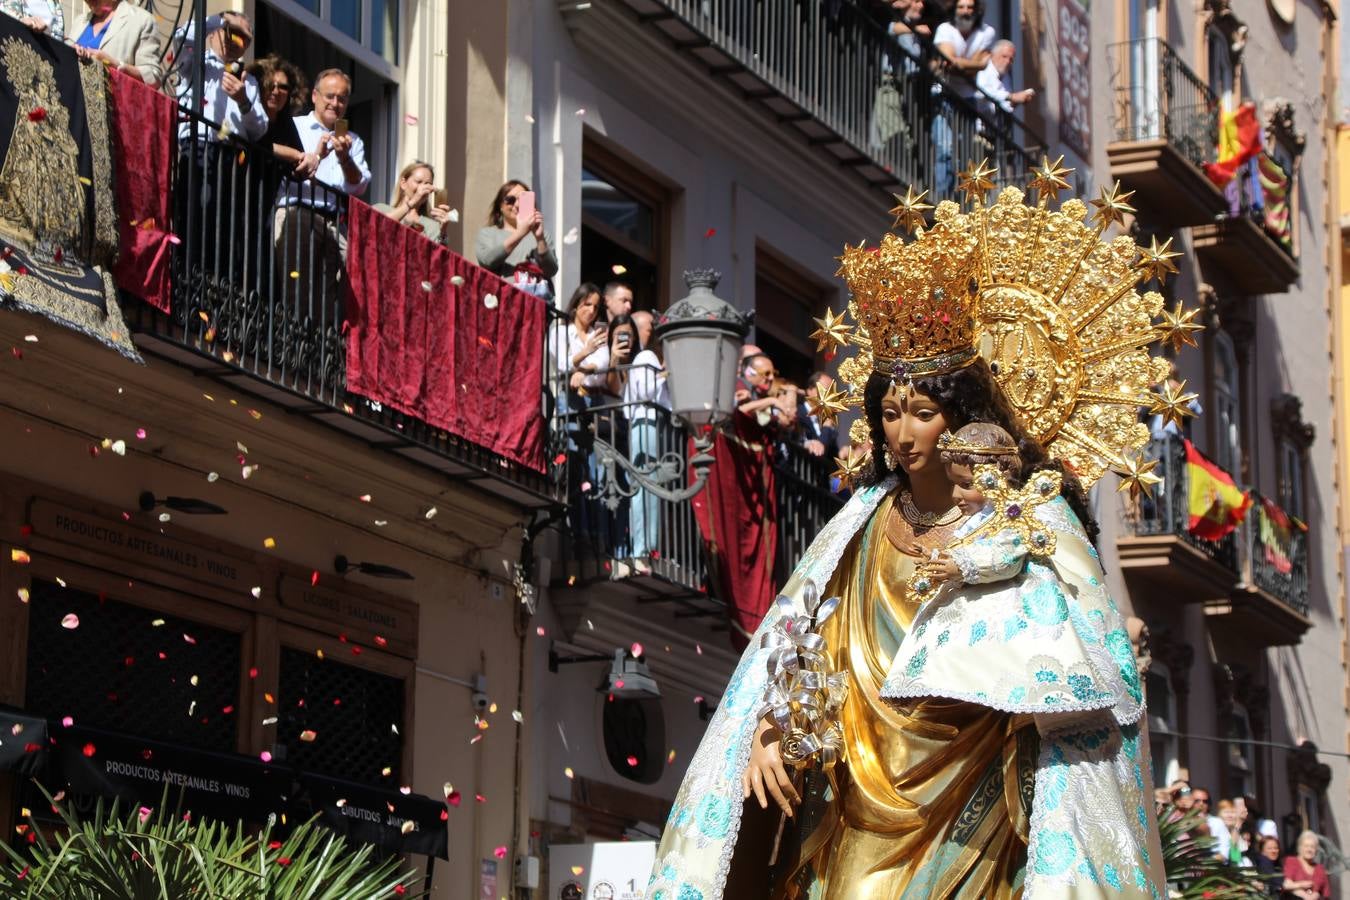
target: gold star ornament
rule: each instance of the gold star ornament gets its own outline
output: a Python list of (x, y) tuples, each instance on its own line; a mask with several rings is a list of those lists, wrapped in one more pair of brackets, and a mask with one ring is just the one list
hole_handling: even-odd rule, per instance
[(1132, 500), (1137, 501), (1141, 495), (1151, 497), (1153, 487), (1162, 483), (1163, 479), (1152, 471), (1159, 465), (1159, 459), (1145, 460), (1140, 457), (1131, 456), (1123, 459), (1117, 469), (1120, 479), (1117, 489), (1118, 493), (1129, 493)]
[(1033, 176), (1028, 186), (1037, 193), (1038, 201), (1045, 202), (1047, 198), (1057, 200), (1060, 192), (1069, 189), (1070, 185), (1065, 177), (1073, 172), (1072, 168), (1063, 167), (1064, 156), (1062, 155), (1051, 164), (1047, 156), (1043, 156), (1043, 161), (1041, 167), (1032, 171)]
[(959, 175), (958, 189), (965, 194), (968, 201), (977, 201), (983, 205), (987, 194), (996, 187), (992, 177), (997, 173), (997, 169), (989, 165), (987, 157), (977, 164), (973, 164)]
[(1171, 250), (1172, 238), (1168, 238), (1163, 244), (1159, 245), (1157, 237), (1153, 235), (1149, 249), (1141, 250), (1140, 259), (1135, 263), (1135, 267), (1142, 272), (1145, 280), (1156, 279), (1163, 282), (1167, 274), (1175, 274), (1179, 271), (1173, 260), (1181, 256), (1180, 252)]
[(1185, 310), (1179, 302), (1175, 312), (1164, 309), (1162, 314), (1163, 321), (1156, 326), (1162, 341), (1171, 344), (1174, 351), (1178, 352), (1186, 345), (1199, 347), (1194, 334), (1203, 330), (1204, 326), (1194, 321), (1200, 309)]
[(811, 413), (825, 425), (837, 424), (838, 416), (850, 407), (847, 401), (848, 393), (831, 387), (822, 389), (818, 388), (816, 397), (808, 399), (808, 403)]
[(1103, 187), (1099, 198), (1090, 202), (1094, 209), (1093, 217), (1099, 229), (1103, 231), (1112, 224), (1123, 222), (1124, 216), (1135, 212), (1135, 208), (1128, 203), (1134, 192), (1121, 192), (1121, 186), (1118, 180), (1109, 190)]
[(845, 323), (845, 312), (836, 313), (827, 308), (824, 317), (813, 319), (818, 327), (809, 337), (817, 342), (817, 352), (829, 354), (848, 344), (850, 327)]
[(912, 232), (926, 224), (926, 213), (934, 208), (931, 204), (923, 202), (928, 192), (924, 190), (916, 194), (912, 185), (907, 188), (906, 196), (894, 195), (899, 204), (889, 212), (896, 217), (893, 227)]
[(1153, 399), (1150, 412), (1162, 416), (1165, 422), (1174, 423), (1178, 426), (1182, 425), (1186, 417), (1195, 415), (1190, 406), (1199, 396), (1194, 393), (1185, 393), (1185, 380), (1178, 385), (1170, 382), (1163, 385), (1162, 391)]
[(840, 479), (840, 484), (839, 490), (852, 490), (864, 474), (871, 459), (870, 454), (855, 451), (846, 457), (835, 457), (836, 468), (831, 477)]

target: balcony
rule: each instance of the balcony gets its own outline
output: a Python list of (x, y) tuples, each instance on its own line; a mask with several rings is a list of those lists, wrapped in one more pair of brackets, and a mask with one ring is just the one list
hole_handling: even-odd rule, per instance
[(1308, 536), (1305, 525), (1289, 516), (1269, 499), (1253, 492), (1253, 507), (1238, 532), (1242, 548), (1243, 581), (1233, 590), (1228, 603), (1218, 603), (1207, 608), (1213, 629), (1232, 632), (1265, 646), (1296, 645), (1312, 624), (1309, 618), (1309, 577)]
[(1239, 581), (1240, 567), (1237, 532), (1231, 533), (1218, 541), (1209, 541), (1195, 536), (1189, 530), (1189, 482), (1184, 444), (1180, 438), (1170, 436), (1152, 441), (1147, 449), (1148, 457), (1160, 461), (1156, 473), (1164, 479), (1151, 498), (1143, 498), (1126, 509), (1125, 534), (1116, 541), (1119, 563), (1132, 593), (1138, 596), (1164, 597), (1178, 603), (1199, 603), (1226, 602)]
[[(604, 630), (601, 616), (620, 611), (630, 616), (633, 603), (649, 625), (666, 618), (666, 627), (687, 631), (726, 632), (728, 598), (718, 597), (703, 538), (690, 501), (669, 501), (641, 489), (616, 465), (607, 465), (595, 446), (597, 438), (640, 465), (659, 460), (676, 468), (688, 454), (688, 432), (660, 405), (597, 401), (572, 393), (556, 412), (554, 430), (566, 438), (567, 513), (558, 528), (560, 570), (554, 570), (550, 595), (569, 636), (585, 623)], [(794, 444), (780, 444), (774, 451), (773, 462), (778, 510), (774, 584), (781, 587), (824, 523), (843, 505), (830, 488), (831, 465)]]
[(1299, 276), (1299, 266), (1288, 235), (1282, 240), (1268, 225), (1266, 202), (1257, 174), (1249, 168), (1264, 163), (1280, 173), (1290, 185), (1292, 180), (1279, 165), (1263, 155), (1242, 168), (1226, 188), (1224, 210), (1209, 223), (1195, 227), (1192, 231), (1193, 246), (1196, 254), (1207, 267), (1222, 274), (1244, 294), (1270, 294), (1286, 292)]
[(1229, 208), (1222, 193), (1205, 174), (1203, 164), (1214, 159), (1218, 143), (1218, 100), (1206, 84), (1184, 64), (1170, 46), (1159, 39), (1143, 39), (1114, 44), (1109, 49), (1113, 97), (1113, 140), (1106, 149), (1112, 176), (1136, 194), (1135, 205), (1153, 220), (1176, 228), (1211, 223)]
[[(905, 183), (932, 189), (932, 200), (957, 199), (955, 172), (971, 161), (987, 157), (998, 169), (1001, 182), (1022, 184), (1045, 144), (1008, 115), (984, 115), (974, 104), (957, 95), (932, 74), (932, 47), (914, 55), (897, 43), (863, 8), (865, 4), (824, 0), (783, 0), (773, 3), (750, 3), (743, 0), (599, 0), (586, 4), (558, 0), (565, 19), (580, 43), (608, 56), (634, 22), (699, 63), (708, 73), (839, 166), (854, 169), (870, 186), (889, 191)], [(878, 89), (884, 87), (891, 99), (878, 103)]]
[[(322, 423), (367, 446), (428, 467), (467, 488), (481, 490), (526, 509), (550, 506), (561, 498), (559, 485), (543, 470), (478, 442), (475, 429), (396, 410), (394, 404), (349, 390), (349, 354), (353, 298), (349, 290), (356, 268), (376, 255), (354, 241), (339, 259), (335, 236), (341, 230), (345, 239), (351, 213), (347, 198), (314, 181), (305, 186), (313, 203), (287, 205), (276, 197), (287, 190), (288, 169), (265, 148), (236, 139), (216, 140), (217, 127), (187, 109), (178, 109), (183, 139), (170, 138), (177, 160), (169, 180), (173, 218), (170, 287), (166, 310), (124, 295), (123, 308), (138, 347), (146, 354), (276, 405), (293, 415)], [(465, 353), (464, 348), (437, 347), (417, 322), (396, 322), (398, 351), (421, 355)], [(425, 291), (438, 293), (449, 306), (477, 305), (449, 284), (422, 282)], [(545, 352), (542, 332), (538, 347), (519, 347), (522, 369), (530, 356), (542, 374)], [(427, 278), (412, 272), (434, 250), (426, 239), (410, 232), (406, 239), (428, 244), (400, 277)], [(450, 253), (472, 283), (480, 276), (489, 279), (489, 291), (501, 281)], [(535, 404), (538, 433), (546, 434), (540, 391), (532, 390), (526, 403)], [(384, 267), (365, 266), (367, 279), (386, 279)], [(401, 408), (416, 409), (425, 397), (413, 396)], [(472, 317), (454, 319), (470, 329)], [(538, 463), (553, 456), (545, 446)], [(370, 327), (377, 339), (384, 324)], [(546, 324), (549, 310), (537, 313)]]

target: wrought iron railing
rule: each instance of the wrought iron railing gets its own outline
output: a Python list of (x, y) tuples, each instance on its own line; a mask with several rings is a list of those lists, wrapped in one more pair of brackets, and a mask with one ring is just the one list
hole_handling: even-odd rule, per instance
[(843, 503), (838, 494), (831, 490), (831, 474), (834, 464), (832, 451), (817, 457), (797, 443), (782, 443), (776, 450), (774, 466), (778, 517), (778, 543), (775, 564), (775, 583), (782, 587), (823, 525), (841, 508)]
[[(346, 390), (345, 282), (345, 195), (313, 180), (301, 184), (289, 178), (293, 170), (265, 148), (229, 135), (191, 109), (179, 107), (179, 151), (172, 180), (174, 246), (170, 310), (164, 314), (143, 303), (125, 304), (132, 329), (212, 362), (210, 370), (243, 388), (313, 414), (342, 412), (375, 429), (374, 444), (424, 450), (488, 476), (513, 483), (546, 502), (557, 499), (556, 485), (549, 477), (415, 417), (389, 409)], [(522, 353), (546, 354), (542, 346), (521, 349)]]
[(833, 133), (899, 183), (931, 188), (938, 199), (956, 199), (956, 170), (987, 157), (1005, 182), (1022, 182), (1045, 145), (1021, 123), (1001, 111), (985, 95), (954, 89), (942, 75), (944, 58), (931, 44), (902, 45), (859, 4), (829, 0), (650, 0), (664, 12), (643, 17), (654, 20), (671, 15), (734, 61), (735, 72), (753, 75), (776, 96)]
[(1164, 480), (1155, 489), (1151, 497), (1143, 497), (1128, 506), (1126, 524), (1136, 536), (1173, 535), (1194, 547), (1236, 575), (1241, 573), (1236, 532), (1232, 532), (1215, 542), (1194, 535), (1189, 529), (1189, 496), (1190, 486), (1184, 441), (1179, 436), (1167, 435), (1154, 438), (1146, 449), (1146, 457), (1160, 461), (1154, 472)]
[[(648, 572), (696, 592), (715, 592), (708, 575), (706, 549), (690, 501), (665, 500), (641, 488), (620, 466), (606, 466), (594, 443), (598, 439), (615, 448), (638, 467), (665, 460), (688, 460), (690, 434), (664, 407), (652, 402), (628, 403), (596, 386), (580, 390), (567, 387), (566, 376), (555, 372), (551, 395), (557, 398), (553, 429), (564, 442), (567, 519), (560, 531), (564, 578), (572, 580), (616, 579)], [(778, 544), (775, 562), (775, 582), (781, 586), (825, 522), (839, 509), (843, 502), (830, 490), (830, 462), (793, 443), (784, 442), (772, 447), (778, 509)], [(624, 372), (627, 377), (643, 377), (652, 370), (620, 365), (609, 371)], [(606, 373), (597, 373), (593, 385)], [(683, 480), (667, 486), (681, 487)]]
[(1164, 140), (1186, 159), (1197, 166), (1214, 161), (1218, 145), (1219, 101), (1207, 84), (1184, 63), (1168, 44), (1156, 37), (1113, 44), (1108, 50), (1113, 98), (1113, 132), (1116, 141)]
[(1283, 602), (1301, 614), (1307, 615), (1309, 607), (1309, 570), (1307, 533), (1304, 527), (1273, 503), (1254, 493), (1252, 508), (1243, 526), (1249, 550), (1250, 580), (1254, 586)]

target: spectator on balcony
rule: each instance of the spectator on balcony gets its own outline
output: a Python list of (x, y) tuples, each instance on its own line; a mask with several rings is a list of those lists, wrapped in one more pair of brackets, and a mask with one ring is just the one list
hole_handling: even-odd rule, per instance
[(904, 91), (899, 80), (912, 76), (918, 69), (924, 45), (932, 39), (932, 29), (924, 21), (924, 0), (889, 0), (890, 21), (886, 23), (886, 31), (892, 42), (887, 46), (882, 59), (882, 76), (873, 105), (871, 144), (874, 150), (879, 150), (899, 134), (907, 145), (911, 141), (910, 122), (913, 111), (913, 97)]
[[(269, 121), (259, 84), (254, 75), (245, 71), (242, 60), (253, 40), (252, 21), (245, 13), (230, 10), (207, 19), (206, 51), (203, 62), (203, 98), (199, 103), (193, 93), (191, 74), (196, 50), (194, 29), (191, 23), (175, 33), (178, 69), (182, 75), (176, 96), (180, 105), (201, 115), (207, 123), (198, 124), (197, 133), (202, 140), (218, 143), (234, 135), (253, 142), (261, 140), (268, 130)], [(179, 127), (179, 143), (189, 140), (193, 130), (191, 121), (182, 121)]]
[(520, 289), (548, 299), (553, 297), (552, 279), (557, 275), (558, 264), (549, 238), (544, 228), (542, 212), (537, 207), (525, 217), (519, 217), (517, 205), (521, 196), (531, 190), (523, 181), (509, 180), (500, 187), (493, 201), (486, 226), (478, 232), (475, 249), (478, 264), (498, 275)]
[(984, 9), (981, 0), (956, 0), (949, 21), (941, 23), (934, 34), (934, 44), (944, 58), (943, 65), (949, 87), (959, 96), (970, 99), (976, 94), (975, 76), (988, 64), (996, 37), (995, 28), (983, 22)]
[(605, 306), (606, 320), (611, 323), (621, 316), (628, 316), (632, 313), (633, 295), (630, 286), (625, 283), (617, 281), (612, 281), (605, 284), (603, 293)]
[(47, 34), (58, 41), (63, 41), (65, 37), (63, 4), (58, 0), (0, 0), (0, 11), (17, 19), (35, 32)]
[(1281, 862), (1281, 848), (1279, 839), (1272, 835), (1259, 837), (1258, 851), (1253, 860), (1254, 866), (1263, 880), (1266, 894), (1273, 897), (1281, 897), (1284, 880), (1283, 869)]
[[(952, 8), (950, 20), (940, 24), (934, 34), (934, 44), (940, 55), (941, 69), (945, 74), (948, 88), (959, 97), (972, 101), (976, 92), (974, 77), (987, 64), (996, 36), (994, 28), (983, 22), (983, 6), (980, 0), (958, 0)], [(959, 120), (952, 104), (944, 100), (938, 103), (938, 111), (933, 117), (930, 134), (934, 149), (934, 192), (939, 197), (949, 196), (955, 192), (955, 123)]]
[(124, 74), (153, 86), (159, 84), (163, 75), (160, 33), (154, 15), (133, 3), (122, 0), (85, 0), (85, 8), (77, 17), (69, 34), (76, 36), (75, 49), (82, 58), (96, 60), (120, 71)]
[(323, 311), (320, 326), (341, 328), (341, 280), (346, 251), (346, 229), (338, 222), (347, 196), (360, 196), (367, 190), (371, 177), (361, 137), (348, 130), (345, 117), (351, 93), (351, 79), (343, 70), (331, 68), (319, 73), (311, 93), (312, 112), (294, 119), (306, 160), (318, 160), (310, 174), (306, 164), (283, 184), (274, 221), (274, 248), (284, 292), (294, 298), (302, 294)]
[(824, 372), (814, 372), (808, 382), (798, 414), (798, 419), (802, 424), (801, 431), (804, 447), (815, 456), (834, 456), (838, 447), (838, 432), (837, 425), (829, 425), (822, 422), (819, 417), (812, 413), (810, 403), (819, 397), (822, 390), (833, 389), (834, 379)]
[(1016, 52), (1015, 43), (1006, 39), (999, 39), (993, 46), (987, 64), (976, 77), (976, 84), (980, 92), (979, 100), (981, 111), (992, 120), (1000, 111), (1011, 115), (1014, 106), (1027, 103), (1034, 97), (1035, 91), (1030, 88), (1015, 92), (1011, 90), (1011, 71)]
[(1250, 860), (1244, 861), (1246, 854), (1247, 847), (1240, 830), (1240, 820), (1237, 808), (1230, 799), (1221, 799), (1218, 804), (1218, 818), (1221, 824), (1221, 830), (1227, 835), (1227, 852), (1224, 856), (1224, 861), (1233, 866), (1250, 865)]
[(398, 222), (418, 230), (429, 239), (439, 242), (447, 242), (451, 211), (448, 204), (435, 202), (437, 191), (434, 185), (434, 171), (430, 164), (417, 160), (403, 167), (397, 180), (392, 204), (384, 203), (375, 204), (374, 208)]
[(660, 359), (661, 355), (653, 337), (654, 329), (654, 316), (650, 311), (640, 310), (632, 313), (631, 317), (637, 329), (640, 346), (646, 349), (650, 349)]
[(600, 290), (594, 283), (584, 282), (577, 287), (569, 300), (567, 308), (567, 321), (555, 323), (550, 340), (551, 355), (566, 388), (574, 392), (583, 392), (602, 388), (609, 363), (605, 324), (599, 320)]
[[(311, 175), (319, 162), (317, 155), (307, 162), (295, 121), (302, 113), (305, 95), (308, 89), (307, 80), (298, 67), (276, 54), (270, 54), (248, 65), (247, 71), (259, 84), (265, 114), (268, 120), (268, 127), (260, 142), (270, 146), (274, 156), (298, 169), (308, 168)], [(269, 200), (275, 196), (275, 189), (268, 193)]]
[(1221, 818), (1213, 813), (1210, 792), (1204, 787), (1192, 787), (1190, 794), (1193, 808), (1197, 810), (1203, 817), (1209, 835), (1215, 839), (1214, 855), (1226, 861), (1228, 857), (1230, 843), (1227, 828)]
[(767, 427), (775, 417), (774, 410), (781, 410), (781, 400), (772, 394), (776, 375), (774, 364), (766, 354), (760, 352), (743, 357), (741, 363), (742, 372), (735, 393), (738, 414), (755, 419), (761, 427)]
[(740, 351), (740, 360), (743, 365), (747, 359), (753, 356), (763, 355), (764, 351), (756, 345), (747, 343), (743, 345)]
[[(628, 424), (629, 459), (639, 467), (655, 465), (659, 457), (658, 429), (659, 409), (670, 410), (670, 401), (664, 372), (657, 354), (643, 342), (636, 318), (620, 315), (609, 324), (609, 344), (611, 348), (611, 389), (621, 397)], [(657, 496), (640, 487), (631, 499), (629, 509), (630, 550), (637, 571), (645, 575), (651, 570), (645, 561), (657, 549), (659, 509)]]
[(1332, 896), (1326, 868), (1316, 860), (1319, 847), (1319, 839), (1316, 833), (1306, 829), (1299, 835), (1296, 845), (1296, 855), (1285, 858), (1283, 868), (1284, 883), (1282, 889), (1284, 897), (1302, 900), (1319, 900)]

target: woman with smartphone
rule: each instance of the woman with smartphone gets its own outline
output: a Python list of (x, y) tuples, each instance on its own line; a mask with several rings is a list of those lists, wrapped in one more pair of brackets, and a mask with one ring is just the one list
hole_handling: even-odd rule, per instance
[(543, 225), (543, 218), (536, 205), (534, 194), (523, 181), (509, 180), (499, 188), (489, 213), (488, 224), (478, 232), (476, 243), (476, 256), (479, 265), (495, 273), (520, 289), (551, 300), (554, 296), (551, 279), (558, 273), (558, 263)]
[(441, 200), (441, 193), (434, 186), (434, 171), (430, 164), (415, 159), (403, 168), (397, 179), (392, 203), (379, 203), (374, 205), (374, 209), (406, 226), (418, 229), (429, 239), (439, 242), (447, 242), (451, 208)]

